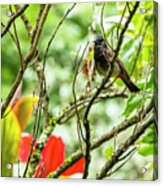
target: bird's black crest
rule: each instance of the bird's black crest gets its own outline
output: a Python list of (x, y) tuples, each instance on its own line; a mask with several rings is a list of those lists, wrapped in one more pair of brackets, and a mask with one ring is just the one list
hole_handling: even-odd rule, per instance
[(102, 41), (100, 42), (104, 41), (104, 39), (102, 35), (100, 34), (99, 33), (96, 37), (95, 41)]

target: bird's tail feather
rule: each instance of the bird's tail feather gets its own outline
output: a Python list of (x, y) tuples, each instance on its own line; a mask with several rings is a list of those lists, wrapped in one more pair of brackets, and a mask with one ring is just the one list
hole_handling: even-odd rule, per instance
[(124, 78), (122, 78), (123, 81), (131, 92), (139, 92), (140, 90), (131, 80), (127, 80)]

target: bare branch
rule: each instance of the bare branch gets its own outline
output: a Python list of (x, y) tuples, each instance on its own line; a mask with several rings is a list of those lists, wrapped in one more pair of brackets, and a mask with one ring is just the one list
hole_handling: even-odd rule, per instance
[(35, 42), (34, 41), (35, 36), (38, 29), (38, 28), (40, 21), (41, 18), (45, 7), (45, 5), (40, 5), (40, 8), (36, 19), (36, 23), (34, 29), (32, 30), (31, 37), (31, 43)]
[[(100, 138), (93, 140), (93, 142), (91, 146), (91, 150), (93, 150), (99, 147), (106, 142), (107, 142), (113, 138), (114, 138), (115, 134), (118, 134), (124, 131), (130, 127), (134, 125), (140, 121), (140, 117), (136, 115), (132, 117), (127, 120), (124, 121), (118, 125), (117, 126), (107, 133), (102, 135)], [(77, 152), (71, 155), (69, 159), (71, 159), (71, 161), (66, 161), (54, 172), (50, 174), (49, 175), (48, 177), (58, 178), (61, 174), (75, 163), (83, 156), (81, 152), (82, 151), (77, 151)], [(153, 99), (146, 109), (146, 112), (144, 114), (144, 118), (147, 117), (147, 116), (152, 109), (153, 107)]]
[(122, 144), (121, 145), (117, 151), (115, 152), (114, 153), (111, 159), (107, 161), (100, 172), (97, 176), (96, 179), (102, 179), (106, 177), (109, 170), (111, 170), (114, 165), (115, 167), (115, 164), (117, 164), (119, 158), (129, 147), (135, 143), (135, 141), (139, 139), (139, 138), (145, 131), (154, 121), (153, 115), (149, 117), (144, 123), (136, 132), (135, 134), (131, 136), (127, 139), (126, 139), (124, 143)]
[[(20, 16), (24, 24), (28, 34), (28, 35), (30, 39), (31, 35), (32, 26), (29, 21), (24, 12), (23, 14), (22, 12), (21, 16)], [(17, 12), (21, 9), (21, 6), (19, 5), (15, 5), (15, 8)]]
[(38, 25), (37, 32), (36, 32), (34, 40), (31, 46), (31, 47), (30, 51), (26, 57), (25, 62), (28, 63), (30, 61), (34, 54), (39, 40), (43, 27), (44, 24), (48, 14), (49, 10), (51, 6), (52, 5), (48, 4), (47, 5), (46, 4), (42, 13), (42, 16)]
[(15, 81), (12, 86), (10, 91), (5, 101), (5, 103), (3, 103), (1, 110), (1, 117), (3, 117), (3, 115), (12, 98), (14, 94), (14, 93), (21, 82), (25, 71), (29, 61), (31, 60), (35, 52), (38, 42), (39, 39), (43, 28), (43, 26), (47, 17), (49, 10), (51, 6), (52, 5), (45, 5), (44, 11), (39, 24), (38, 29), (36, 33), (34, 41), (29, 52), (26, 57), (24, 61), (24, 62), (23, 66), (24, 65), (23, 69), (21, 68), (20, 68), (17, 76)]
[(127, 6), (127, 2), (125, 6), (126, 7), (124, 7), (120, 21), (117, 28), (117, 38), (119, 38), (119, 30), (121, 26), (122, 21), (125, 15), (126, 10)]
[(127, 162), (128, 164), (128, 161), (132, 158), (136, 151), (136, 147), (134, 148), (128, 153), (126, 157), (127, 159), (120, 165), (114, 170), (110, 172), (110, 173), (105, 176), (108, 177), (120, 170)]
[(104, 15), (105, 3), (102, 4), (101, 15), (100, 23), (101, 25), (102, 35), (103, 35), (109, 47), (114, 51), (114, 49), (113, 48), (107, 40), (107, 37), (105, 32), (104, 23), (104, 19), (103, 21)]
[[(139, 46), (137, 51), (135, 61), (134, 59), (132, 70), (131, 68), (130, 76), (133, 74), (137, 61), (142, 48), (143, 42), (146, 35), (146, 31), (149, 25), (149, 20), (145, 27), (142, 37), (141, 42), (140, 40)], [(144, 24), (144, 23), (143, 21), (141, 28), (140, 29), (140, 34), (142, 29), (142, 28)]]
[(6, 26), (2, 32), (1, 34), (1, 38), (6, 34), (12, 24), (14, 20), (20, 16), (29, 6), (30, 5), (24, 5), (18, 12), (11, 17)]
[[(19, 40), (17, 32), (16, 25), (15, 21), (13, 21), (13, 25), (15, 37), (17, 45), (19, 55), (20, 61), (20, 65), (23, 70), (23, 68), (24, 58), (22, 52)], [(11, 5), (10, 4), (9, 8), (11, 12), (12, 13), (13, 13)]]
[(69, 14), (73, 9), (76, 5), (76, 3), (74, 3), (66, 12), (65, 14), (60, 21), (55, 29), (55, 30), (50, 39), (48, 42), (44, 56), (43, 64), (44, 63), (45, 64), (48, 52), (51, 44), (57, 33), (59, 29), (63, 23), (65, 19), (66, 19)]
[[(8, 32), (16, 46), (17, 48), (17, 42), (14, 36), (10, 30), (9, 28)], [(5, 25), (1, 20), (1, 23), (2, 27), (5, 27)]]
[(38, 121), (37, 123), (37, 121), (39, 117), (38, 116), (40, 113), (41, 109), (40, 105), (41, 99), (39, 98), (38, 104), (37, 108), (35, 112), (35, 117), (33, 127), (33, 131), (32, 132), (33, 136), (30, 148), (30, 150), (27, 161), (23, 175), (23, 177), (26, 177), (26, 174), (28, 170), (29, 165), (32, 155), (32, 153), (34, 149), (34, 144), (36, 140), (37, 126)]
[(86, 138), (87, 142), (86, 155), (85, 155), (87, 160), (85, 165), (85, 169), (83, 178), (87, 178), (88, 174), (89, 165), (91, 160), (90, 153), (90, 133), (90, 129), (88, 117), (90, 110), (94, 102), (102, 90), (103, 88), (104, 90), (105, 85), (108, 81), (112, 74), (114, 66), (114, 63), (117, 58), (119, 52), (123, 41), (123, 37), (125, 32), (127, 29), (129, 24), (137, 9), (139, 5), (139, 2), (136, 2), (133, 9), (130, 14), (120, 34), (120, 36), (118, 42), (117, 47), (114, 54), (113, 58), (111, 62), (111, 69), (108, 70), (105, 77), (104, 78), (100, 86), (92, 97), (88, 105), (84, 114), (83, 124), (84, 124), (86, 132)]
[(77, 126), (78, 138), (81, 150), (81, 152), (83, 152), (82, 143), (81, 137), (84, 139), (83, 137), (81, 125), (80, 116), (78, 111), (77, 102), (76, 92), (75, 87), (77, 78), (79, 71), (80, 65), (82, 61), (81, 59), (77, 64), (78, 53), (79, 54), (81, 47), (79, 47), (79, 48), (76, 55), (75, 60), (75, 67), (76, 65), (74, 76), (73, 78), (72, 89), (74, 99), (75, 109), (76, 114), (77, 118)]

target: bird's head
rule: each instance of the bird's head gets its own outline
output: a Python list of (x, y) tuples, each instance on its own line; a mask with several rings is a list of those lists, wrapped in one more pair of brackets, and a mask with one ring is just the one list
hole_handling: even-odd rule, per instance
[(104, 38), (101, 36), (103, 35), (98, 34), (96, 37), (95, 41), (94, 42), (95, 45), (98, 46), (96, 45), (100, 45), (105, 41)]

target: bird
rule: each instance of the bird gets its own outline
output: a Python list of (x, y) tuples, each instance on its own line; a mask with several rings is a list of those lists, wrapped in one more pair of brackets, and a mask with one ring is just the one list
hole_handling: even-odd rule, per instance
[[(111, 62), (113, 58), (114, 53), (113, 50), (108, 47), (106, 42), (102, 35), (98, 34), (95, 39), (94, 42), (94, 54), (95, 68), (100, 75), (105, 76), (107, 72), (111, 66)], [(114, 61), (113, 71), (111, 74), (111, 75), (119, 78), (123, 81), (130, 91), (131, 92), (139, 92), (140, 90), (132, 81), (122, 61), (118, 58)]]

